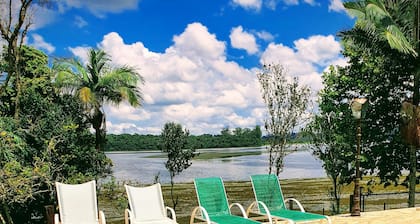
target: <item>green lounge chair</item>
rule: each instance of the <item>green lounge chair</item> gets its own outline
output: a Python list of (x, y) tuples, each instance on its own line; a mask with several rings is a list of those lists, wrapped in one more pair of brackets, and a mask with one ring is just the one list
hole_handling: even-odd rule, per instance
[[(251, 178), (254, 193), (257, 201), (263, 202), (266, 206), (270, 212), (270, 214), (273, 218), (284, 219), (291, 223), (301, 222), (305, 222), (324, 219), (331, 224), (331, 219), (327, 216), (311, 213), (307, 213), (304, 209), (300, 202), (293, 198), (289, 198), (285, 200), (282, 193), (279, 181), (276, 175), (270, 174), (272, 175), (252, 175)], [(286, 203), (290, 200), (295, 202), (301, 210), (299, 211), (286, 209)], [(248, 209), (247, 213), (249, 213), (252, 207), (256, 208), (257, 214), (264, 215), (263, 209), (261, 209), (261, 203), (256, 206), (258, 204), (254, 202)]]
[[(229, 206), (225, 189), (223, 183), (222, 179), (219, 177), (211, 177), (209, 178), (196, 178), (194, 181), (196, 191), (199, 204), (199, 206), (194, 209), (191, 216), (190, 224), (194, 223), (195, 219), (200, 220), (202, 224), (204, 222), (208, 224), (212, 223), (227, 224), (254, 224), (259, 222), (249, 219), (248, 218), (242, 206), (238, 203), (234, 203)], [(237, 206), (242, 213), (243, 217), (240, 216), (232, 215), (231, 210), (232, 206)], [(271, 218), (269, 215), (269, 211), (267, 211), (268, 215), (268, 223), (272, 224)], [(201, 216), (197, 215), (201, 212)]]

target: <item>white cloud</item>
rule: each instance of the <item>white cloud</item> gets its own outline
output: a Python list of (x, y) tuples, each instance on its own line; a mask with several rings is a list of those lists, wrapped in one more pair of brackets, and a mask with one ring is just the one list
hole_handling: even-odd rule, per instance
[[(129, 65), (137, 67), (139, 72), (144, 76), (146, 83), (141, 87), (145, 100), (143, 108), (134, 109), (123, 103), (119, 108), (106, 107), (108, 124), (107, 128), (110, 133), (146, 133), (159, 134), (165, 122), (171, 121), (180, 123), (193, 134), (212, 133), (219, 133), (222, 128), (228, 126), (232, 128), (240, 127), (245, 128), (263, 124), (265, 107), (261, 99), (259, 83), (256, 78), (257, 68), (249, 69), (244, 68), (235, 62), (227, 60), (226, 53), (226, 44), (220, 40), (203, 25), (199, 23), (193, 23), (188, 25), (182, 33), (174, 36), (172, 45), (168, 47), (163, 53), (157, 53), (150, 50), (141, 42), (127, 44), (118, 33), (108, 33), (98, 45), (112, 57), (112, 62), (116, 65)], [(316, 89), (321, 88), (320, 73), (324, 68), (327, 61), (338, 62), (340, 58), (331, 51), (324, 50), (323, 45), (328, 43), (331, 49), (334, 41), (327, 36), (319, 37), (315, 36), (307, 39), (297, 40), (293, 49), (280, 43), (270, 43), (262, 54), (261, 61), (283, 63), (289, 70), (291, 75), (300, 77), (303, 83), (307, 84)], [(87, 48), (81, 47), (70, 48), (73, 53), (84, 60)], [(309, 52), (312, 57), (306, 56), (302, 52)], [(314, 47), (313, 52), (305, 48)]]
[(244, 8), (245, 9), (250, 10), (254, 10), (259, 11), (261, 9), (262, 5), (262, 0), (232, 0), (233, 4)]
[(36, 48), (41, 50), (45, 50), (48, 54), (50, 54), (55, 51), (55, 47), (51, 44), (46, 42), (43, 38), (43, 37), (37, 34), (32, 34), (32, 36), (33, 42), (29, 44)]
[(274, 35), (266, 31), (260, 31), (255, 33), (257, 37), (265, 41), (269, 42), (274, 40)]
[(341, 51), (341, 47), (340, 43), (336, 41), (332, 35), (326, 36), (319, 35), (315, 35), (310, 37), (309, 39), (300, 39), (293, 42), (298, 52), (300, 58), (306, 59), (308, 61), (324, 66), (330, 64), (330, 61), (336, 57)]
[(239, 26), (232, 29), (229, 37), (230, 37), (231, 44), (233, 48), (242, 49), (246, 50), (249, 55), (254, 54), (258, 52), (258, 45), (257, 45), (255, 36), (243, 30), (242, 26)]
[(104, 17), (106, 13), (119, 13), (126, 10), (132, 10), (137, 9), (140, 0), (117, 0), (97, 1), (75, 0), (66, 0), (59, 3), (59, 7), (62, 12), (67, 10), (70, 8), (84, 8), (88, 10), (95, 15), (99, 17)]
[(78, 28), (82, 28), (88, 25), (88, 22), (80, 16), (75, 16), (74, 19), (74, 23)]
[[(256, 104), (261, 105), (259, 89), (254, 72), (239, 66), (236, 62), (226, 61), (225, 43), (218, 40), (214, 34), (210, 33), (206, 27), (199, 23), (193, 23), (188, 25), (182, 33), (173, 37), (173, 45), (168, 47), (163, 53), (156, 53), (149, 50), (140, 42), (129, 44), (124, 43), (123, 39), (116, 33), (108, 33), (98, 45), (111, 55), (113, 63), (117, 65), (129, 65), (137, 67), (145, 79), (146, 83), (142, 88), (145, 100), (144, 111), (151, 117), (147, 120), (134, 120), (143, 117), (139, 110), (115, 109), (107, 109), (111, 112), (107, 117), (112, 123), (116, 121), (127, 124), (131, 122), (142, 132), (154, 130), (160, 132), (165, 122), (172, 121), (181, 123), (193, 133), (217, 133), (227, 124), (246, 124), (254, 123), (248, 127), (255, 126), (259, 121), (238, 115), (235, 120), (227, 120), (227, 117), (237, 114), (242, 110), (246, 110)], [(81, 47), (70, 48), (73, 53), (84, 60), (87, 48)], [(122, 127), (114, 126), (116, 131), (121, 131)], [(129, 127), (123, 130), (134, 130), (134, 126)], [(110, 127), (108, 127), (110, 132), (115, 131)]]
[(341, 12), (345, 12), (345, 10), (342, 0), (330, 0), (329, 8), (328, 6), (329, 11)]
[(208, 28), (199, 23), (193, 23), (188, 25), (184, 32), (180, 35), (174, 36), (173, 39), (175, 43), (173, 47), (167, 49), (166, 53), (174, 53), (178, 54), (182, 52), (186, 56), (194, 59), (201, 58), (205, 59), (212, 60), (220, 58), (225, 57), (225, 43), (217, 40), (216, 35), (208, 33)]
[(87, 62), (88, 60), (88, 54), (89, 48), (83, 47), (73, 47), (75, 48), (69, 47), (70, 52), (71, 52), (83, 62)]
[(32, 20), (33, 25), (29, 28), (32, 30), (35, 30), (46, 26), (52, 23), (57, 19), (58, 15), (54, 10), (46, 7), (42, 7), (37, 4), (33, 4), (30, 10), (30, 14), (28, 18)]
[(310, 37), (307, 39), (301, 39), (294, 41), (294, 48), (291, 48), (282, 44), (269, 43), (269, 45), (263, 53), (261, 57), (261, 63), (269, 63), (282, 64), (286, 69), (289, 75), (299, 78), (300, 82), (309, 86), (315, 93), (322, 88), (321, 72), (331, 64), (342, 64), (344, 60), (340, 55), (341, 48), (339, 42), (335, 40), (332, 35), (326, 36), (316, 35)]

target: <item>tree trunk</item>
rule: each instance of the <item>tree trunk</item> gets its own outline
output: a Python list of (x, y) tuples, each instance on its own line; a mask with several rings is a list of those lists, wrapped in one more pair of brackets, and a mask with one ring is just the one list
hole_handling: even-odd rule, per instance
[[(14, 223), (12, 217), (11, 218), (9, 209), (6, 204), (2, 203), (2, 214), (6, 217), (0, 217), (2, 218), (2, 221), (8, 224), (12, 224)], [(1, 214), (0, 215), (1, 216)]]
[(104, 142), (103, 129), (102, 127), (104, 122), (104, 115), (100, 109), (98, 109), (95, 111), (95, 115), (93, 117), (92, 121), (92, 125), (95, 131), (95, 149), (98, 151), (96, 152), (101, 152), (103, 143)]
[(338, 192), (338, 180), (337, 182), (338, 177), (334, 177), (333, 180), (333, 188), (334, 188), (333, 190), (334, 198), (336, 205), (335, 211), (332, 211), (336, 214), (340, 214), (340, 196)]
[(416, 147), (415, 145), (411, 145), (409, 151), (410, 166), (409, 181), (409, 192), (408, 207), (415, 207), (415, 199), (416, 181), (416, 167), (417, 163), (416, 152)]

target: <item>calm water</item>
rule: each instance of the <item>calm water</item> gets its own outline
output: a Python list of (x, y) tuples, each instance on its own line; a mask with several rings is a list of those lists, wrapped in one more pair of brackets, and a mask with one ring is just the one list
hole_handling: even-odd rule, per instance
[[(191, 166), (175, 177), (175, 182), (192, 182), (194, 178), (199, 177), (219, 176), (226, 180), (249, 180), (250, 175), (255, 174), (268, 173), (268, 155), (265, 148), (236, 148), (232, 149), (210, 149), (200, 150), (200, 152), (210, 152), (215, 150), (227, 152), (248, 151), (261, 151), (261, 155), (254, 155), (220, 159), (198, 160), (194, 160)], [(155, 175), (159, 175), (159, 179), (161, 183), (169, 183), (169, 175), (164, 165), (166, 159), (162, 158), (147, 158), (148, 156), (161, 154), (161, 152), (136, 152), (134, 153), (107, 153), (107, 156), (114, 162), (113, 172), (117, 180), (129, 180), (147, 184), (148, 183), (153, 183)], [(312, 156), (310, 152), (304, 151), (298, 151), (290, 154), (285, 157), (285, 167), (279, 178), (285, 179), (300, 178), (309, 178), (326, 177), (321, 162)]]

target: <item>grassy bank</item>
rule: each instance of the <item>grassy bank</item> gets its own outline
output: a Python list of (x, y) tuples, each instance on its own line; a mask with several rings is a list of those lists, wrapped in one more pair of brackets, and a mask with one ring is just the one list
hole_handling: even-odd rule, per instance
[[(283, 193), (285, 197), (293, 197), (297, 199), (302, 203), (306, 210), (310, 212), (330, 214), (331, 202), (328, 195), (331, 185), (329, 179), (300, 179), (282, 180), (281, 182)], [(123, 187), (123, 182), (103, 185), (99, 194), (99, 207), (106, 213), (107, 223), (116, 224), (124, 224), (123, 218), (124, 210), (128, 204)], [(407, 207), (407, 189), (401, 186), (397, 187), (391, 186), (384, 188), (378, 185), (370, 188), (376, 194), (385, 194), (383, 195), (372, 195), (365, 197), (365, 211), (383, 210), (385, 202), (386, 209), (401, 208)], [(190, 214), (193, 208), (198, 205), (196, 197), (193, 183), (182, 183), (175, 185), (175, 193), (179, 198), (179, 202), (176, 208), (177, 217), (179, 224), (188, 223)], [(250, 181), (244, 182), (225, 182), (226, 191), (230, 202), (240, 202), (245, 208), (251, 204), (254, 198)], [(353, 185), (344, 186), (342, 197), (341, 206), (342, 213), (349, 213), (349, 196), (353, 190)], [(170, 185), (162, 185), (165, 204), (172, 207), (172, 203), (170, 200)], [(365, 181), (361, 181), (364, 188), (363, 192), (366, 193), (368, 188)], [(420, 203), (420, 195), (417, 195), (417, 203)], [(137, 185), (134, 183), (127, 183), (133, 185)]]

